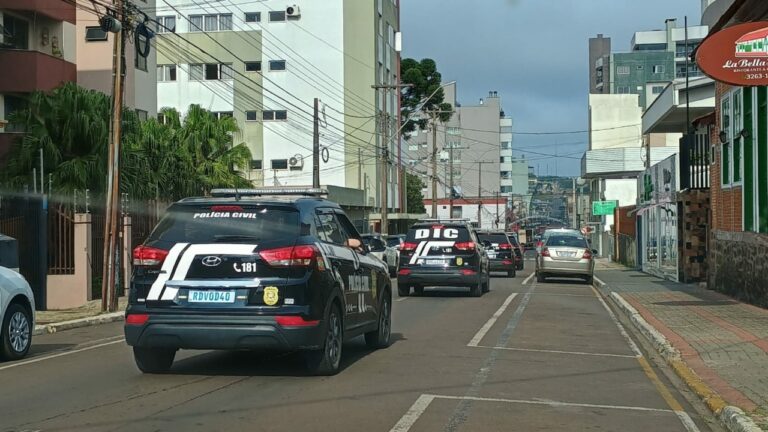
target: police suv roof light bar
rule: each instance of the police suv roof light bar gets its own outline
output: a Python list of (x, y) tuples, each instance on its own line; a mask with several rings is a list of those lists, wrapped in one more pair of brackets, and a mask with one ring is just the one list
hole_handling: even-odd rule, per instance
[(252, 188), (246, 189), (224, 188), (222, 189), (214, 189), (210, 192), (212, 197), (235, 197), (239, 200), (239, 197), (258, 196), (307, 196), (324, 197), (328, 195), (328, 190), (321, 188)]

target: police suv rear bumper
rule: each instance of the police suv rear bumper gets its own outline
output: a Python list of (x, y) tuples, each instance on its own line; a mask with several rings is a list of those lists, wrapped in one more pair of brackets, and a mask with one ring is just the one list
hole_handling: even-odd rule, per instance
[(494, 260), (490, 260), (489, 267), (490, 267), (490, 271), (495, 272), (506, 272), (516, 270), (516, 267), (514, 259), (505, 258), (505, 259)]
[(397, 280), (399, 285), (406, 286), (466, 286), (471, 287), (479, 284), (481, 280), (479, 273), (465, 274), (458, 269), (436, 270), (426, 271), (418, 269), (406, 269), (410, 271), (408, 275), (398, 274)]
[(194, 349), (212, 349), (233, 350), (244, 349), (267, 350), (306, 350), (322, 348), (324, 340), (323, 322), (319, 321), (312, 325), (284, 327), (277, 323), (274, 316), (246, 316), (193, 314), (150, 314), (146, 323), (139, 325), (126, 323), (124, 328), (127, 345), (146, 348)]

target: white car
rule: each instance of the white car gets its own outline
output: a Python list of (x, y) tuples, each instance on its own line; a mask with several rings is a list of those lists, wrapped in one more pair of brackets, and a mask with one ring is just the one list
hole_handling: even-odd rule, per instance
[(361, 236), (364, 244), (368, 246), (371, 254), (387, 264), (389, 273), (391, 277), (396, 277), (399, 266), (399, 251), (395, 248), (387, 245), (380, 235), (365, 234)]
[(0, 329), (0, 358), (7, 360), (18, 360), (27, 355), (31, 345), (32, 334), (34, 327), (34, 298), (33, 293), (29, 285), (22, 275), (13, 270), (0, 266), (0, 321), (3, 325)]

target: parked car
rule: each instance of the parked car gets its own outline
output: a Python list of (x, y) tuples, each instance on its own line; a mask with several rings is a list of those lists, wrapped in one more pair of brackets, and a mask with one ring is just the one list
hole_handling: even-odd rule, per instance
[(576, 277), (581, 277), (588, 283), (592, 284), (594, 271), (594, 256), (597, 252), (590, 249), (587, 241), (583, 236), (566, 233), (552, 233), (548, 237), (536, 259), (536, 268), (535, 273), (538, 282), (545, 282), (547, 277), (555, 276)]
[(389, 246), (385, 240), (379, 234), (364, 234), (361, 237), (364, 244), (368, 247), (371, 254), (381, 260), (387, 265), (389, 273), (391, 277), (396, 277), (396, 275), (399, 263), (399, 251), (393, 247)]
[(511, 239), (504, 232), (498, 231), (482, 231), (478, 233), (478, 239), (483, 245), (488, 255), (489, 262), (491, 272), (502, 272), (506, 273), (508, 277), (515, 277), (516, 273), (515, 250), (517, 249), (513, 244)]
[(415, 295), (422, 295), (425, 286), (470, 287), (470, 296), (479, 297), (490, 289), (489, 260), (484, 248), (480, 244), (469, 222), (465, 220), (448, 219), (450, 220), (426, 220), (418, 222), (410, 228), (400, 252), (400, 269), (398, 273), (398, 293), (400, 297), (409, 296), (412, 288)]
[(26, 356), (30, 348), (34, 326), (34, 312), (35, 308), (33, 292), (24, 277), (16, 271), (0, 266), (0, 321), (3, 325), (0, 329), (0, 357), (5, 360), (17, 360)]
[(582, 236), (581, 232), (577, 230), (573, 229), (561, 228), (551, 228), (544, 231), (544, 232), (538, 240), (536, 244), (536, 251), (538, 255), (540, 253), (542, 248), (546, 242), (549, 236), (554, 235), (552, 234), (567, 235)]
[(391, 332), (391, 281), (384, 263), (367, 252), (355, 227), (338, 204), (323, 198), (327, 192), (316, 189), (287, 188), (283, 190), (262, 189), (213, 190), (210, 197), (184, 199), (172, 205), (144, 243), (133, 251), (134, 267), (124, 325), (126, 342), (132, 347), (136, 365), (144, 373), (162, 373), (169, 370), (179, 349), (301, 351), (310, 373), (329, 376), (338, 372), (344, 342), (363, 334), (370, 348), (384, 348), (389, 345)]

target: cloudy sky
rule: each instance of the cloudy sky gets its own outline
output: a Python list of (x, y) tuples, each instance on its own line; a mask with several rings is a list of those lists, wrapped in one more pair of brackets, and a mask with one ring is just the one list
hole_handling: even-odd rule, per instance
[[(633, 31), (662, 29), (666, 18), (678, 18), (679, 25), (683, 26), (683, 17), (688, 14), (690, 26), (699, 24), (701, 0), (401, 0), (401, 21), (404, 43), (404, 57), (434, 58), (445, 82), (457, 80), (459, 101), (464, 104), (475, 104), (491, 90), (499, 91), (506, 114), (513, 116), (517, 132), (581, 131), (587, 128), (588, 61), (588, 38), (601, 33), (612, 38), (612, 50), (627, 52)], [(513, 145), (528, 157), (541, 174), (578, 176), (581, 155), (586, 147), (586, 133), (542, 136), (517, 135)], [(556, 158), (531, 152), (562, 155)]]

